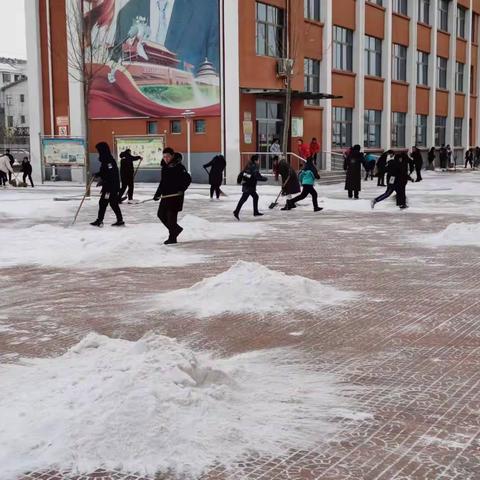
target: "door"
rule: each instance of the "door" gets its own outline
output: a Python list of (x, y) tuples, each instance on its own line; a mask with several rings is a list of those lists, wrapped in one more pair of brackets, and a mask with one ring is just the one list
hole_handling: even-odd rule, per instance
[(279, 101), (274, 101), (259, 99), (256, 106), (257, 130), (257, 152), (265, 152), (265, 155), (260, 155), (260, 170), (266, 172), (272, 172), (273, 166), (273, 155), (269, 155), (270, 146), (274, 139), (278, 138), (281, 142), (283, 133), (283, 104)]

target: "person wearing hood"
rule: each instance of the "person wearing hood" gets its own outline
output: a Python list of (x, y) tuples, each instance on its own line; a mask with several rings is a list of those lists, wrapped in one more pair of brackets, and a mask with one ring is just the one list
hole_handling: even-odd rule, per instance
[(406, 194), (405, 192), (408, 181), (413, 181), (409, 174), (409, 156), (405, 153), (395, 154), (394, 159), (387, 164), (387, 189), (385, 193), (374, 199), (371, 203), (372, 210), (376, 204), (386, 199), (394, 192), (396, 192), (397, 200), (397, 205), (402, 209), (408, 208), (406, 201)]
[[(210, 198), (213, 199), (215, 193), (217, 199), (219, 199), (222, 192), (220, 187), (223, 182), (223, 173), (226, 167), (226, 161), (224, 155), (216, 155), (212, 160), (203, 166), (203, 167), (207, 172), (209, 176), (210, 192)], [(209, 168), (211, 170), (206, 170)]]
[(261, 175), (258, 166), (259, 156), (255, 154), (251, 157), (250, 161), (245, 168), (240, 173), (237, 179), (237, 183), (242, 185), (242, 195), (233, 214), (236, 219), (240, 221), (239, 215), (242, 207), (251, 195), (253, 202), (253, 216), (263, 216), (263, 213), (260, 213), (258, 207), (259, 197), (256, 190), (258, 181), (266, 182), (267, 178)]
[[(412, 158), (412, 163), (416, 173), (416, 178), (415, 182), (419, 182), (422, 181), (421, 170), (423, 166), (423, 158), (421, 153), (419, 149), (415, 146), (412, 149), (411, 160)], [(409, 172), (412, 173), (412, 171)]]
[[(294, 168), (290, 165), (284, 157), (279, 163), (279, 173), (281, 177), (282, 181), (282, 195), (287, 196), (287, 203), (291, 199), (292, 195), (298, 194), (301, 190), (299, 181), (298, 176)], [(295, 208), (295, 204), (291, 207), (286, 204), (281, 210), (289, 210), (291, 208)]]
[(160, 200), (157, 216), (167, 229), (170, 234), (164, 245), (177, 244), (177, 239), (183, 230), (178, 224), (178, 213), (183, 210), (185, 192), (191, 184), (192, 179), (182, 162), (182, 155), (168, 147), (163, 150), (163, 157), (161, 173), (161, 180), (157, 190), (154, 196), (155, 201)]
[(466, 150), (465, 155), (465, 164), (464, 168), (467, 169), (467, 168), (470, 163), (470, 168), (474, 169), (473, 168), (473, 161), (474, 155), (472, 149), (470, 149), (470, 148)]
[(318, 206), (318, 195), (314, 187), (316, 180), (320, 179), (320, 176), (310, 157), (309, 159), (305, 161), (304, 165), (299, 175), (299, 179), (302, 186), (302, 191), (300, 195), (291, 200), (287, 200), (287, 204), (286, 206), (288, 210), (295, 207), (297, 202), (302, 200), (311, 194), (314, 212), (318, 212), (324, 209)]
[(100, 171), (94, 175), (94, 178), (99, 178), (101, 185), (101, 196), (99, 202), (99, 209), (97, 219), (90, 225), (97, 227), (102, 227), (107, 207), (109, 204), (116, 216), (116, 222), (111, 226), (124, 226), (123, 216), (119, 206), (120, 176), (117, 164), (111, 153), (109, 145), (105, 142), (100, 142), (95, 146), (99, 155)]
[(119, 203), (122, 203), (127, 197), (123, 197), (124, 193), (128, 190), (127, 195), (128, 195), (128, 203), (131, 203), (133, 199), (134, 189), (134, 179), (135, 175), (134, 166), (134, 162), (143, 160), (141, 156), (133, 156), (130, 149), (128, 149), (123, 152), (120, 155), (121, 162), (120, 167), (120, 174), (122, 186), (121, 190), (119, 195), (120, 199)]
[(346, 172), (345, 188), (348, 192), (348, 197), (358, 199), (361, 188), (361, 168), (364, 161), (364, 156), (361, 151), (361, 147), (357, 144), (352, 147), (351, 151), (344, 161), (344, 169)]
[(377, 179), (377, 186), (386, 186), (385, 182), (386, 167), (388, 159), (395, 153), (391, 150), (390, 150), (383, 152), (378, 159), (376, 164), (378, 181)]
[(6, 149), (5, 152), (6, 153), (0, 157), (8, 159), (11, 169), (8, 172), (8, 179), (10, 183), (12, 180), (12, 176), (14, 173), (13, 166), (15, 162), (15, 158), (13, 156), (10, 152), (10, 149)]
[(435, 147), (431, 147), (429, 151), (428, 152), (428, 169), (431, 170), (435, 170), (435, 165), (434, 165), (436, 154)]
[(23, 182), (26, 186), (26, 181), (28, 177), (29, 180), (32, 188), (34, 188), (34, 184), (32, 178), (32, 167), (28, 157), (24, 157), (22, 161), (21, 167), (21, 171), (23, 174)]
[(367, 182), (369, 175), (371, 180), (373, 180), (375, 167), (376, 165), (376, 160), (375, 156), (371, 153), (367, 153), (365, 156), (364, 167), (366, 173), (365, 180)]

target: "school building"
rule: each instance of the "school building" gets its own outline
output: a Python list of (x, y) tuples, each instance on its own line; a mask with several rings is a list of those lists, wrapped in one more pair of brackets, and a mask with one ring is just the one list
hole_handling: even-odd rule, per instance
[[(31, 147), (32, 162), (37, 173), (42, 171), (47, 179), (52, 167), (45, 163), (42, 137), (83, 138), (88, 134), (89, 156), (95, 171), (95, 143), (107, 140), (114, 148), (118, 139), (163, 137), (166, 144), (183, 153), (191, 152), (190, 168), (196, 181), (207, 180), (201, 166), (217, 153), (224, 153), (227, 160), (227, 181), (233, 183), (241, 166), (252, 152), (267, 152), (273, 138), (281, 138), (285, 127), (286, 85), (291, 70), (291, 115), (289, 150), (296, 154), (298, 137), (308, 142), (315, 136), (321, 147), (321, 167), (326, 170), (341, 168), (338, 154), (351, 144), (360, 143), (366, 150), (407, 149), (416, 144), (423, 149), (449, 143), (460, 157), (468, 146), (480, 144), (478, 50), (480, 0), (162, 0), (102, 0), (92, 12), (91, 3), (78, 0), (26, 0)], [(88, 94), (71, 60), (79, 53), (71, 27), (79, 7), (95, 39), (102, 38), (93, 55), (85, 55), (97, 66)], [(153, 159), (150, 168), (141, 169), (139, 181), (157, 181), (159, 172)], [(58, 164), (57, 174), (78, 178), (81, 169)], [(264, 155), (261, 168), (268, 172), (272, 163)], [(83, 107), (89, 94), (88, 123)]]

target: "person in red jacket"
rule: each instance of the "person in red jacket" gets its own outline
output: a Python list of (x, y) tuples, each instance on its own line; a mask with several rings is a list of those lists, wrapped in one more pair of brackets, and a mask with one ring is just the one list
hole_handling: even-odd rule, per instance
[(310, 149), (309, 145), (305, 144), (302, 139), (298, 139), (297, 143), (298, 145), (298, 152), (299, 156), (305, 160), (307, 160), (311, 155)]
[(320, 146), (316, 138), (314, 138), (316, 137), (312, 138), (310, 145), (310, 153), (314, 164), (316, 165), (317, 163), (317, 158), (320, 151)]

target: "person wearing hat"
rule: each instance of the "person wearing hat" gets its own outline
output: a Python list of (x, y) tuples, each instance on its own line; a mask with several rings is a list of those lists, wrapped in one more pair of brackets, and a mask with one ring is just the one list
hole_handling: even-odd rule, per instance
[(190, 185), (192, 179), (182, 162), (183, 158), (181, 154), (175, 151), (168, 147), (163, 150), (163, 157), (160, 184), (154, 196), (155, 201), (161, 200), (157, 215), (160, 220), (169, 231), (169, 237), (164, 243), (165, 245), (176, 244), (177, 240), (183, 229), (177, 222), (178, 218), (178, 213), (183, 210), (185, 192)]
[(358, 199), (361, 188), (361, 167), (364, 162), (364, 156), (361, 150), (361, 148), (359, 144), (353, 146), (350, 152), (344, 161), (344, 169), (346, 172), (345, 188), (348, 192), (348, 197)]
[(134, 187), (134, 177), (135, 175), (133, 162), (139, 161), (143, 160), (141, 156), (132, 156), (130, 148), (120, 154), (121, 161), (120, 168), (120, 174), (122, 186), (119, 195), (120, 198), (119, 203), (122, 203), (127, 197), (123, 197), (124, 194), (128, 189), (128, 203), (131, 203), (133, 199)]

